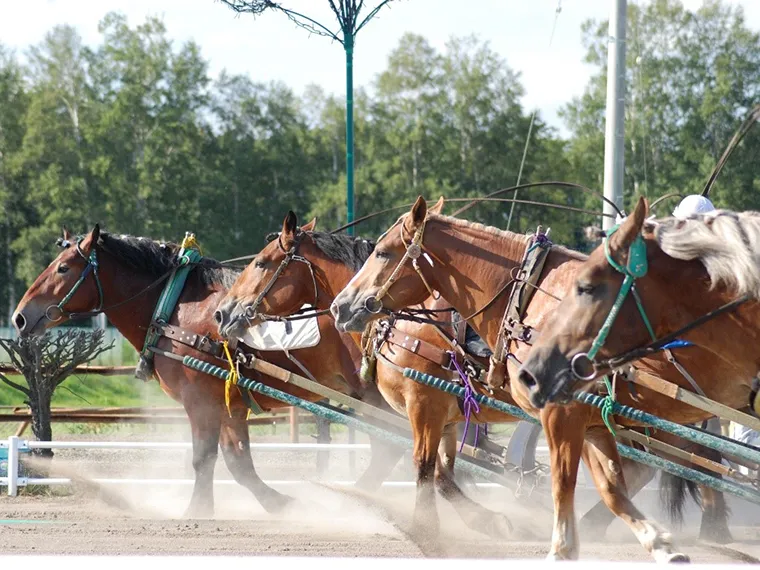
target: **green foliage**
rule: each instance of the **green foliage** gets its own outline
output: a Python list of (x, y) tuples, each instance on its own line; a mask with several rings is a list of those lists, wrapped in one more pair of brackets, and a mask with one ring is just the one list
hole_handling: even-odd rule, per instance
[[(0, 250), (0, 325), (23, 291), (56, 253), (52, 243), (64, 224), (77, 233), (87, 231), (98, 221), (107, 230), (178, 241), (186, 231), (195, 231), (208, 255), (223, 259), (259, 251), (265, 234), (278, 228), (287, 210), (294, 209), (303, 221), (316, 214), (323, 230), (345, 223), (345, 101), (311, 86), (301, 95), (280, 83), (259, 83), (256, 78), (223, 73), (214, 81), (196, 43), (175, 43), (161, 21), (154, 18), (133, 26), (120, 14), (108, 14), (100, 24), (100, 42), (87, 48), (71, 26), (57, 26), (30, 53), (25, 67), (0, 46)], [(479, 196), (516, 183), (522, 165), (521, 181), (566, 180), (601, 189), (603, 171), (607, 22), (589, 21), (581, 29), (594, 72), (583, 95), (569, 102), (561, 112), (571, 135), (566, 141), (521, 103), (524, 90), (518, 74), (486, 44), (472, 37), (452, 38), (441, 50), (411, 32), (403, 37), (372, 85), (355, 93), (355, 151), (357, 216), (411, 202), (420, 194), (429, 199)], [(668, 192), (698, 192), (747, 110), (760, 99), (760, 37), (746, 26), (741, 9), (712, 0), (693, 13), (676, 0), (656, 0), (645, 4), (629, 3), (625, 197), (629, 201), (638, 193), (654, 198)], [(760, 150), (760, 132), (753, 129), (731, 159), (711, 195), (719, 206), (760, 210), (755, 158)], [(509, 229), (521, 232), (551, 225), (554, 241), (583, 249), (583, 227), (598, 222), (597, 217), (517, 204)], [(555, 203), (601, 211), (598, 197), (554, 189), (523, 190), (517, 198)], [(490, 203), (471, 208), (466, 217), (505, 229), (511, 205)], [(402, 212), (397, 210), (358, 227), (356, 233), (374, 238)], [(522, 159), (529, 129), (531, 134), (524, 165)], [(661, 214), (675, 204), (664, 202)]]

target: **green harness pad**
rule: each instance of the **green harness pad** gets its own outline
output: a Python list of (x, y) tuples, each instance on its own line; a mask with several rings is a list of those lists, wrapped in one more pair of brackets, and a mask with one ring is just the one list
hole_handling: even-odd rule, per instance
[(195, 263), (202, 259), (201, 253), (194, 249), (183, 250), (179, 251), (180, 266), (173, 271), (165, 286), (154, 310), (151, 325), (148, 329), (138, 365), (135, 371), (135, 376), (144, 381), (150, 380), (154, 373), (153, 353), (150, 349), (156, 345), (161, 336), (155, 328), (153, 323), (167, 324), (172, 316), (185, 285), (186, 280)]

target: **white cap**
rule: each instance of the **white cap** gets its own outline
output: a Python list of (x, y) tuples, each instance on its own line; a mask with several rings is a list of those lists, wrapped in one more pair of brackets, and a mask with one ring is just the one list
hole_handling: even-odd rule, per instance
[(694, 215), (703, 214), (710, 212), (715, 211), (715, 207), (709, 199), (701, 195), (689, 195), (683, 199), (673, 212), (673, 216), (681, 219), (685, 219)]

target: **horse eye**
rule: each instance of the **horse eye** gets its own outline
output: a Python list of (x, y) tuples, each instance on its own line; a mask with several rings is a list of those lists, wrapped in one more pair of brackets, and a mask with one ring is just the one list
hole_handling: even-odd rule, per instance
[(577, 287), (577, 294), (580, 295), (592, 295), (595, 289), (595, 286), (591, 284), (578, 284)]
[(390, 257), (389, 253), (383, 250), (376, 250), (375, 253), (377, 258), (381, 258), (386, 259)]
[(68, 266), (64, 264), (60, 264), (57, 269), (57, 272), (61, 274), (62, 274), (66, 273), (69, 269), (69, 267)]
[(258, 259), (255, 263), (255, 267), (258, 268), (264, 268), (266, 264), (264, 261), (259, 261)]

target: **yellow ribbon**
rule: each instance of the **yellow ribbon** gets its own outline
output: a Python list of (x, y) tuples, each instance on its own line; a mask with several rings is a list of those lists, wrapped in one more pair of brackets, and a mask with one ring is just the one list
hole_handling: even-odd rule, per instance
[(230, 419), (232, 417), (230, 405), (231, 389), (233, 381), (237, 385), (238, 375), (237, 368), (235, 365), (228, 347), (228, 342), (224, 340), (223, 346), (230, 368), (228, 377), (225, 383), (225, 402)]
[(187, 249), (194, 248), (199, 251), (202, 256), (203, 254), (201, 247), (196, 238), (194, 233), (186, 232), (185, 238), (183, 240), (181, 244), (182, 249)]

